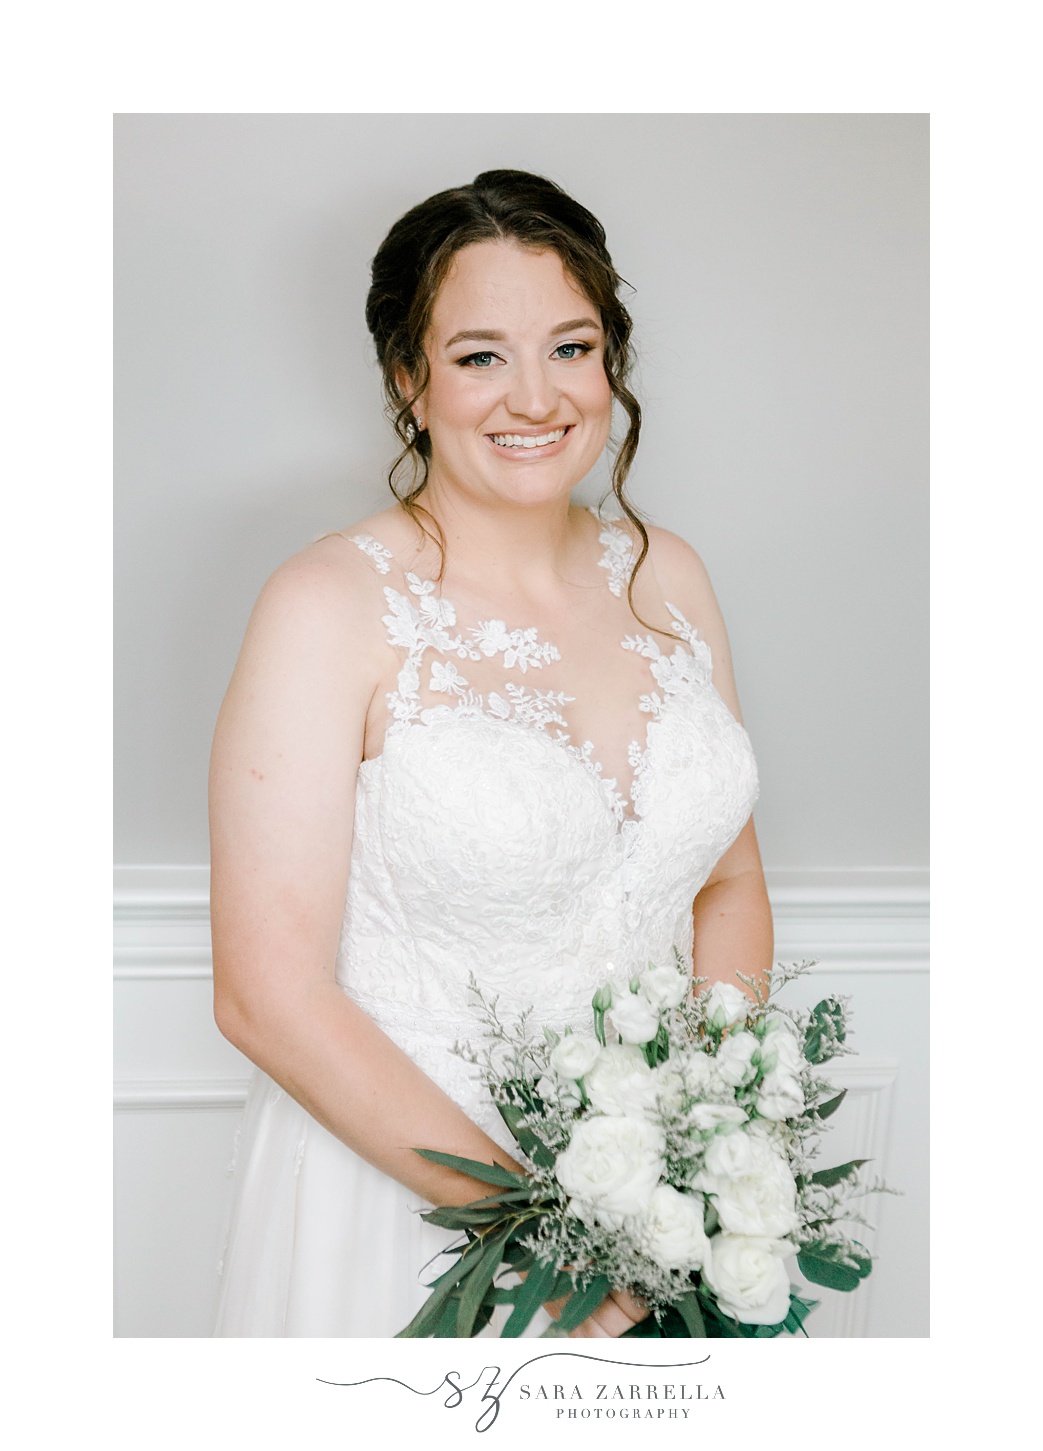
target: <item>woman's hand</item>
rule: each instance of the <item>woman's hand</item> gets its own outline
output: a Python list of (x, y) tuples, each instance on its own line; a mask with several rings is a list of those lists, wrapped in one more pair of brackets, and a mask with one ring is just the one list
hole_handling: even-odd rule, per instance
[[(650, 1314), (649, 1307), (624, 1289), (613, 1289), (593, 1312), (578, 1326), (569, 1333), (569, 1338), (618, 1338)], [(554, 1320), (558, 1318), (568, 1297), (564, 1297), (555, 1301), (546, 1303), (545, 1308)]]
[(569, 1338), (618, 1338), (650, 1314), (649, 1307), (633, 1296), (626, 1289), (613, 1289), (589, 1317), (571, 1332)]

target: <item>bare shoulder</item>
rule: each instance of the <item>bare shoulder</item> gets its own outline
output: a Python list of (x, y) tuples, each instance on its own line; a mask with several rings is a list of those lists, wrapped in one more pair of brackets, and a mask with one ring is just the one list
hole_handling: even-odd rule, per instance
[(418, 523), (402, 506), (394, 505), (355, 523), (330, 532), (318, 543), (324, 543), (329, 540), (340, 541), (345, 548), (354, 553), (369, 554), (371, 560), (379, 561), (384, 558), (394, 558), (405, 568), (411, 568), (430, 547), (430, 540)]
[(649, 548), (645, 565), (637, 576), (638, 585), (646, 568), (651, 577), (641, 596), (645, 608), (657, 606), (661, 614), (663, 604), (668, 603), (679, 609), (688, 621), (703, 634), (712, 645), (711, 636), (719, 636), (723, 626), (718, 605), (709, 574), (702, 558), (688, 542), (675, 533), (655, 525), (647, 525)]
[(709, 602), (714, 599), (710, 577), (702, 558), (687, 541), (675, 533), (656, 525), (648, 525), (649, 561), (668, 598), (674, 600), (675, 596)]
[(674, 606), (695, 629), (711, 651), (714, 684), (736, 716), (741, 719), (735, 688), (732, 658), (726, 626), (706, 567), (701, 557), (691, 545), (677, 534), (657, 526), (648, 526), (649, 542), (648, 562), (662, 603)]
[(261, 588), (248, 629), (248, 638), (258, 633), (287, 643), (336, 644), (355, 653), (376, 644), (382, 637), (380, 618), (383, 611), (382, 580), (373, 560), (347, 534), (337, 532), (310, 543), (279, 566)]
[(343, 539), (327, 537), (310, 544), (281, 564), (263, 585), (253, 609), (221, 711), (215, 741), (215, 759), (220, 766), (233, 769), (248, 755), (253, 766), (263, 760), (267, 780), (322, 760), (327, 774), (356, 747), (361, 756), (365, 714), (383, 668), (384, 630), (381, 620), (384, 603), (378, 574), (357, 547)]

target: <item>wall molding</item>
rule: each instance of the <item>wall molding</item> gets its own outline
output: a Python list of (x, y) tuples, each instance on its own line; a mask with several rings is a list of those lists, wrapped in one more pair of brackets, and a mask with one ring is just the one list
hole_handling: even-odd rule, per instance
[[(848, 1143), (858, 1145), (858, 1156), (868, 1159), (873, 1171), (886, 1161), (891, 1125), (893, 1091), (899, 1072), (899, 1063), (888, 1060), (842, 1056), (824, 1066), (823, 1075), (849, 1093), (844, 1105), (845, 1133)], [(872, 1274), (856, 1293), (823, 1292), (822, 1287), (807, 1285), (810, 1295), (828, 1304), (832, 1300), (832, 1335), (843, 1338), (866, 1337), (869, 1328), (874, 1281)], [(857, 1224), (852, 1227), (853, 1237), (863, 1243), (872, 1255), (876, 1253), (878, 1236), (875, 1229)], [(876, 1219), (880, 1210), (870, 1205), (869, 1211)], [(827, 1156), (831, 1162), (837, 1157), (831, 1153)]]
[[(929, 883), (925, 869), (867, 869), (807, 871), (769, 870), (766, 875), (776, 928), (775, 957), (781, 961), (817, 959), (817, 973), (927, 972), (929, 957)], [(209, 979), (212, 973), (208, 907), (210, 870), (204, 865), (122, 865), (114, 867), (114, 976), (118, 979)]]
[(241, 1108), (245, 1102), (250, 1081), (248, 1077), (201, 1079), (187, 1076), (173, 1079), (150, 1079), (118, 1078), (114, 1087), (113, 1104), (116, 1111), (139, 1111), (224, 1110)]

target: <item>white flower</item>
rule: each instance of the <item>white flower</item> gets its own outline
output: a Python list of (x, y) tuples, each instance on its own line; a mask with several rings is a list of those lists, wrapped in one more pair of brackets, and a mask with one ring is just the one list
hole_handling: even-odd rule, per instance
[[(720, 1222), (724, 1229), (734, 1234), (767, 1238), (782, 1238), (796, 1229), (798, 1225), (796, 1185), (786, 1160), (764, 1139), (748, 1138), (744, 1165), (740, 1165), (743, 1154), (740, 1148), (716, 1150), (717, 1158), (707, 1162), (702, 1175), (698, 1176), (698, 1187), (712, 1193)], [(735, 1166), (742, 1172), (720, 1173), (721, 1168), (727, 1169), (729, 1152), (734, 1156)]]
[(707, 1092), (716, 1081), (714, 1062), (705, 1052), (697, 1051), (686, 1055), (680, 1062), (680, 1069), (688, 1092), (694, 1097), (699, 1097)]
[(455, 608), (451, 603), (425, 591), (419, 602), (419, 613), (425, 622), (435, 627), (455, 625)]
[(784, 1125), (775, 1121), (758, 1117), (744, 1125), (744, 1132), (769, 1142), (783, 1144), (787, 1138), (787, 1131)]
[(767, 1073), (777, 1067), (782, 1067), (794, 1075), (799, 1074), (805, 1063), (801, 1046), (796, 1036), (796, 1030), (787, 1018), (777, 1014), (768, 1020), (766, 1034), (762, 1044), (761, 1053), (763, 1071)]
[(566, 1034), (558, 1043), (550, 1054), (550, 1066), (559, 1077), (570, 1080), (583, 1079), (593, 1066), (601, 1051), (601, 1046), (594, 1037), (584, 1034)]
[(751, 1081), (756, 1075), (756, 1066), (753, 1062), (754, 1054), (758, 1052), (760, 1045), (754, 1034), (741, 1030), (731, 1034), (722, 1043), (714, 1059), (714, 1065), (719, 1076), (732, 1087), (739, 1087)]
[(653, 1069), (657, 1105), (663, 1114), (670, 1116), (680, 1113), (684, 1096), (688, 1090), (682, 1069), (674, 1062), (669, 1060)]
[(647, 1208), (633, 1228), (640, 1249), (664, 1269), (696, 1270), (702, 1267), (709, 1252), (709, 1242), (703, 1229), (704, 1211), (703, 1195), (696, 1193), (683, 1194), (667, 1184), (660, 1184), (653, 1192)]
[(665, 1139), (662, 1131), (645, 1119), (597, 1115), (581, 1120), (574, 1128), (569, 1146), (560, 1154), (555, 1165), (555, 1175), (571, 1199), (573, 1210), (584, 1220), (593, 1220), (609, 1228), (621, 1229), (624, 1220), (645, 1210), (664, 1170)]
[(431, 661), (431, 668), (430, 687), (433, 692), (463, 695), (469, 682), (459, 672), (452, 662)]
[(659, 1011), (641, 994), (627, 993), (614, 998), (610, 1014), (612, 1025), (626, 1044), (643, 1044), (651, 1041), (655, 1038), (659, 1028)]
[(718, 982), (701, 994), (708, 1022), (719, 1030), (731, 1025), (745, 1018), (751, 1007), (751, 999), (737, 987), (731, 984)]
[(546, 1102), (568, 1108), (578, 1107), (581, 1103), (581, 1096), (575, 1082), (557, 1080), (547, 1076), (542, 1076), (536, 1084), (536, 1091), (540, 1098)]
[(641, 991), (650, 1003), (658, 1009), (669, 1009), (678, 1006), (684, 999), (691, 985), (690, 976), (669, 965), (662, 965), (649, 969), (641, 975)]
[(652, 1117), (655, 1112), (657, 1078), (646, 1062), (639, 1048), (629, 1044), (611, 1044), (602, 1050), (584, 1080), (585, 1089), (594, 1107), (603, 1114), (614, 1116), (633, 1115)]
[(727, 1105), (712, 1103), (698, 1103), (691, 1108), (688, 1120), (697, 1128), (703, 1130), (714, 1130), (723, 1125), (735, 1125), (746, 1122), (746, 1112), (737, 1105)]
[(510, 638), (503, 620), (492, 619), (481, 623), (469, 631), (475, 639), (479, 649), (485, 656), (490, 657), (507, 649), (510, 642)]
[(721, 1180), (740, 1178), (750, 1173), (757, 1161), (757, 1139), (752, 1139), (747, 1131), (743, 1130), (715, 1136), (706, 1149), (700, 1181), (712, 1187)]
[(767, 1074), (758, 1089), (757, 1106), (758, 1114), (775, 1121), (800, 1117), (805, 1111), (804, 1093), (800, 1081), (792, 1074), (780, 1068)]
[(710, 1242), (711, 1254), (703, 1269), (703, 1277), (713, 1290), (721, 1308), (745, 1324), (778, 1324), (784, 1320), (789, 1310), (789, 1282), (782, 1258), (792, 1250), (789, 1244), (774, 1239), (736, 1235), (725, 1232), (714, 1236)]

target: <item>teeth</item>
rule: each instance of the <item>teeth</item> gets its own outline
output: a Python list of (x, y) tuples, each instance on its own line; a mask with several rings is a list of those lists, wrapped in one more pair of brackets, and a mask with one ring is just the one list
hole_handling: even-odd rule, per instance
[(563, 428), (546, 434), (537, 436), (503, 435), (493, 435), (494, 441), (498, 446), (509, 448), (531, 448), (540, 447), (560, 440), (566, 433), (567, 429)]

